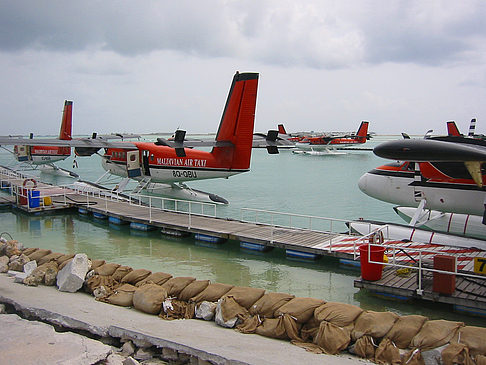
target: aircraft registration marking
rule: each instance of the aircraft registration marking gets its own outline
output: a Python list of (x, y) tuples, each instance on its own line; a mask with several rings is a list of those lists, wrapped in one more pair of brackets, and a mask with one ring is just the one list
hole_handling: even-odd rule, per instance
[(474, 272), (480, 274), (486, 274), (486, 258), (479, 257), (475, 257), (474, 260)]
[(197, 179), (197, 175), (196, 171), (188, 170), (173, 170), (172, 173), (174, 177), (179, 178), (183, 177), (186, 178), (192, 178)]
[(206, 159), (175, 158), (157, 158), (157, 165), (176, 166), (197, 167), (206, 167), (207, 163)]

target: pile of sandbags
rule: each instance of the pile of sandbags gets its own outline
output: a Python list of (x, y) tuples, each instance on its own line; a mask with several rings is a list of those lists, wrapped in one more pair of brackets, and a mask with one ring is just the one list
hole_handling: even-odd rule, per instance
[[(368, 311), (351, 304), (328, 302), (321, 299), (297, 297), (284, 293), (266, 292), (262, 289), (236, 286), (188, 277), (174, 277), (167, 273), (144, 270), (98, 260), (91, 260), (91, 266), (84, 283), (84, 289), (98, 300), (121, 306), (131, 307), (167, 320), (195, 318), (214, 321), (221, 326), (235, 329), (243, 333), (254, 333), (268, 337), (287, 340), (310, 351), (318, 353), (336, 354), (345, 351), (381, 364), (437, 365), (462, 364), (477, 364), (486, 365), (486, 328), (466, 326), (461, 322), (441, 320), (432, 320), (420, 315), (401, 315), (391, 312)], [(10, 252), (14, 260), (8, 260), (10, 265), (18, 267), (34, 260), (38, 265), (29, 277), (45, 284), (51, 283), (53, 273), (72, 259), (74, 255), (64, 255), (38, 249), (24, 249), (13, 243), (7, 248), (4, 243), (0, 248), (0, 253)]]

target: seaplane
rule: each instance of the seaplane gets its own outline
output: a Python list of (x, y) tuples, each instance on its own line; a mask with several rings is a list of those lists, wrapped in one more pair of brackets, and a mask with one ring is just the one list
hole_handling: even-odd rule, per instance
[[(359, 180), (358, 185), (361, 191), (374, 198), (397, 205), (394, 210), (409, 223), (409, 228), (423, 228), (439, 232), (451, 233), (463, 237), (486, 238), (486, 140), (463, 136), (452, 130), (453, 124), (448, 124), (449, 135), (432, 137), (428, 133), (424, 139), (410, 138), (406, 135), (404, 139), (382, 143), (374, 148), (374, 153), (379, 157), (396, 160), (396, 162), (380, 166), (364, 174)], [(461, 238), (455, 237), (455, 243), (460, 242)]]
[(348, 147), (365, 143), (370, 137), (368, 134), (368, 130), (369, 122), (365, 121), (362, 121), (356, 134), (345, 135), (333, 134), (325, 134), (317, 136), (308, 136), (301, 139), (294, 144), (296, 148), (295, 153), (319, 155), (324, 154), (344, 154), (344, 152), (338, 152), (338, 150)]
[[(23, 136), (0, 136), (2, 147), (14, 155), (15, 159), (21, 164), (34, 169), (39, 168), (43, 172), (76, 178), (80, 177), (75, 172), (59, 167), (54, 163), (68, 159), (71, 155), (72, 131), (73, 101), (65, 100), (63, 110), (59, 135), (54, 144), (50, 144), (51, 139), (34, 139), (34, 134), (30, 133), (29, 139), (24, 139)], [(109, 135), (100, 135), (94, 138), (105, 140), (131, 138), (139, 138), (139, 135), (128, 134), (124, 135), (118, 133), (114, 133)], [(6, 145), (10, 145), (14, 142), (14, 138), (16, 138), (13, 151), (2, 146)], [(73, 167), (77, 167), (75, 161)], [(60, 143), (67, 145), (57, 145)]]
[[(132, 179), (139, 182), (134, 192), (148, 189), (166, 196), (185, 199), (227, 204), (226, 200), (216, 195), (192, 189), (184, 183), (203, 179), (224, 178), (249, 171), (252, 147), (259, 73), (242, 73), (236, 72), (233, 78), (218, 130), (214, 141), (185, 141), (186, 131), (177, 130), (172, 140), (159, 138), (154, 142), (126, 141), (110, 141), (94, 135), (90, 138), (73, 139), (69, 141), (54, 139), (19, 140), (23, 143), (28, 140), (30, 145), (60, 146), (73, 147), (77, 156), (90, 156), (97, 154), (101, 156), (102, 166), (107, 173), (123, 178), (116, 187), (116, 191), (122, 192)], [(269, 154), (279, 152), (275, 142), (271, 137), (265, 140)], [(15, 138), (0, 139), (0, 144), (15, 143)], [(200, 150), (193, 147), (212, 147), (211, 151)], [(102, 148), (104, 153), (98, 153)], [(270, 136), (276, 134), (269, 132)]]
[[(64, 160), (71, 156), (71, 148), (68, 146), (33, 145), (24, 142), (32, 142), (26, 141), (20, 136), (15, 136), (21, 142), (13, 146), (13, 151), (4, 147), (8, 152), (12, 153), (17, 161), (30, 167), (36, 168), (41, 166), (43, 172), (52, 172), (73, 177), (79, 176), (73, 172), (59, 167), (53, 163)], [(58, 140), (65, 141), (70, 141), (72, 138), (72, 110), (73, 102), (65, 99)], [(4, 136), (3, 139), (11, 140), (12, 136)], [(3, 145), (8, 145), (11, 141), (4, 141)], [(33, 135), (31, 132), (30, 139), (33, 139)]]

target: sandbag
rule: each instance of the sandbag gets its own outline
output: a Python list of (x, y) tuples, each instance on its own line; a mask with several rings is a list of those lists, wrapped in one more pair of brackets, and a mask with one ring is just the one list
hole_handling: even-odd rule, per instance
[(265, 318), (260, 326), (256, 327), (255, 333), (263, 336), (272, 338), (289, 340), (289, 336), (288, 338), (283, 321), (283, 316), (278, 318)]
[(121, 283), (126, 283), (130, 284), (135, 285), (140, 281), (141, 281), (148, 277), (151, 273), (151, 271), (144, 269), (136, 269), (138, 270), (133, 270), (128, 273), (121, 279)]
[(56, 259), (56, 261), (59, 266), (59, 267), (65, 262), (74, 258), (75, 255), (73, 254), (65, 254)]
[(210, 280), (195, 280), (189, 284), (179, 293), (178, 298), (179, 300), (184, 301), (188, 301), (193, 297), (197, 295), (203, 291), (210, 284)]
[(249, 313), (252, 315), (258, 315), (262, 317), (270, 318), (274, 316), (275, 311), (288, 302), (296, 297), (290, 294), (282, 293), (270, 292), (265, 294), (252, 305), (249, 309)]
[(354, 328), (351, 334), (353, 340), (356, 340), (360, 338), (365, 335), (369, 335), (375, 338), (380, 338), (385, 336), (393, 326), (395, 322), (399, 317), (398, 315), (392, 312), (383, 312), (365, 311), (355, 320)]
[(477, 365), (486, 365), (486, 355), (478, 355), (476, 356), (475, 356), (474, 360), (476, 364)]
[(26, 256), (28, 256), (30, 260), (34, 260), (38, 262), (41, 258), (51, 253), (52, 253), (52, 251), (47, 249), (39, 249), (28, 255)]
[(355, 343), (353, 349), (353, 353), (361, 357), (368, 359), (374, 359), (377, 346), (374, 342), (373, 337), (369, 335), (362, 335)]
[(471, 356), (482, 355), (486, 355), (486, 328), (473, 326), (466, 326), (460, 328), (452, 341), (467, 345), (469, 349)]
[(427, 321), (427, 317), (419, 315), (408, 315), (399, 317), (385, 337), (391, 340), (397, 347), (401, 349), (405, 349), (409, 347), (410, 343), (415, 336), (420, 330), (425, 322)]
[[(214, 320), (217, 325), (228, 328), (234, 328), (238, 321), (238, 313), (240, 310), (247, 311), (242, 307), (231, 297), (222, 297), (217, 303)], [(227, 307), (226, 312), (227, 310), (226, 319), (223, 315), (222, 305), (223, 306)]]
[(221, 310), (221, 313), (224, 321), (226, 322), (234, 318), (242, 319), (249, 316), (248, 310), (237, 302), (233, 296), (224, 295), (218, 302), (218, 306)]
[(190, 319), (194, 318), (195, 314), (195, 303), (188, 303), (184, 301), (173, 299), (167, 298), (163, 303), (162, 310), (158, 316), (166, 320), (183, 319)]
[(375, 362), (379, 364), (388, 365), (401, 365), (401, 358), (399, 350), (397, 346), (389, 339), (383, 339), (378, 347), (375, 351)]
[(59, 265), (59, 271), (60, 271), (68, 264), (73, 260), (74, 256), (74, 254), (71, 258), (67, 259), (61, 263)]
[(112, 304), (125, 307), (129, 307), (133, 306), (133, 295), (137, 288), (130, 284), (125, 283), (119, 287), (115, 289), (115, 290), (112, 294), (105, 298), (101, 298), (98, 300)]
[(155, 284), (147, 284), (137, 288), (133, 296), (133, 306), (137, 309), (146, 313), (153, 314), (159, 314), (161, 310), (163, 301), (167, 298), (167, 290), (160, 286)]
[(458, 322), (443, 320), (430, 320), (425, 322), (418, 334), (411, 341), (410, 347), (419, 348), (422, 350), (432, 349), (447, 344), (456, 334), (460, 327), (464, 326), (464, 322)]
[(277, 317), (284, 314), (288, 314), (294, 318), (298, 323), (302, 324), (308, 321), (314, 314), (315, 309), (325, 303), (325, 301), (320, 299), (310, 298), (296, 297), (291, 300), (285, 304), (275, 311), (275, 317)]
[(425, 365), (425, 363), (421, 353), (419, 349), (415, 349), (411, 350), (403, 356), (402, 360), (402, 364), (411, 365)]
[(57, 264), (57, 259), (65, 255), (61, 253), (51, 252), (50, 254), (46, 255), (39, 259), (37, 263), (38, 263), (39, 266), (50, 261), (56, 261)]
[(161, 272), (157, 272), (149, 275), (144, 279), (134, 284), (138, 287), (148, 283), (152, 283), (154, 284), (161, 285), (167, 281), (171, 278), (172, 278), (172, 275), (167, 273)]
[(328, 354), (337, 354), (347, 348), (350, 342), (351, 338), (349, 331), (330, 322), (322, 321), (320, 324), (319, 329), (315, 337), (313, 342), (321, 348)]
[(444, 365), (454, 365), (458, 364), (465, 365), (474, 365), (474, 362), (470, 356), (470, 352), (468, 348), (465, 344), (451, 343), (441, 352), (442, 360)]
[(40, 249), (38, 248), (26, 248), (21, 252), (25, 255), (28, 256), (38, 250)]
[(328, 302), (315, 309), (314, 316), (318, 322), (325, 321), (330, 322), (340, 327), (345, 327), (353, 323), (356, 319), (364, 310), (357, 306), (351, 304), (334, 302)]
[(102, 286), (108, 289), (113, 289), (116, 284), (115, 280), (110, 276), (104, 276), (96, 274), (92, 276), (85, 282), (84, 288), (87, 293), (93, 294), (94, 290)]
[(194, 277), (175, 277), (170, 279), (160, 286), (162, 286), (167, 291), (168, 297), (172, 297), (176, 298), (181, 291), (188, 285), (192, 282), (196, 280)]
[[(304, 323), (300, 331), (300, 335), (301, 339), (305, 342), (313, 342), (316, 337), (317, 333), (318, 333), (321, 322), (317, 321), (313, 315), (305, 324)], [(324, 352), (322, 349), (319, 351)]]
[(241, 322), (236, 326), (236, 330), (242, 333), (248, 334), (251, 333), (255, 333), (257, 327), (261, 325), (262, 321), (260, 319), (258, 315), (251, 315), (241, 320)]
[(195, 296), (189, 299), (192, 302), (199, 303), (205, 301), (212, 302), (216, 302), (233, 287), (233, 285), (218, 283), (210, 283), (202, 292)]
[(127, 266), (119, 266), (112, 275), (113, 279), (118, 282), (121, 282), (124, 277), (133, 270), (131, 267)]
[(90, 270), (93, 270), (105, 264), (106, 262), (105, 260), (99, 259), (95, 259), (93, 260), (89, 260), (91, 261), (91, 265)]
[(229, 296), (233, 297), (236, 302), (240, 305), (246, 309), (248, 309), (264, 295), (265, 291), (264, 289), (257, 288), (245, 287), (235, 286), (228, 292), (223, 296)]
[(117, 268), (121, 266), (120, 264), (114, 263), (106, 263), (94, 269), (95, 273), (103, 276), (108, 276), (113, 275)]

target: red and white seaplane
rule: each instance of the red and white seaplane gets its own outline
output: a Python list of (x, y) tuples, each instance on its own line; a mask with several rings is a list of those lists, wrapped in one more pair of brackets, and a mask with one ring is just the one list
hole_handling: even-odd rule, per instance
[(295, 145), (296, 149), (295, 153), (320, 154), (343, 154), (337, 151), (337, 149), (344, 149), (344, 148), (360, 144), (364, 144), (370, 138), (368, 132), (369, 122), (365, 121), (362, 121), (356, 134), (346, 135), (332, 135), (325, 134), (317, 136), (308, 136), (300, 139)]
[[(184, 182), (204, 179), (223, 178), (249, 171), (252, 147), (259, 73), (237, 73), (234, 76), (216, 137), (214, 141), (185, 141), (185, 131), (177, 130), (173, 140), (158, 138), (156, 142), (118, 141), (110, 141), (97, 137), (66, 140), (51, 139), (21, 140), (33, 145), (74, 147), (77, 156), (91, 156), (103, 148), (102, 166), (109, 173), (124, 178), (118, 185), (117, 190), (122, 192), (131, 178), (140, 181), (135, 191), (151, 188), (164, 195), (194, 200), (207, 200), (218, 203), (227, 203), (226, 200), (213, 194), (194, 190), (183, 184)], [(269, 153), (275, 153), (277, 148), (271, 139), (266, 141)], [(17, 142), (11, 138), (0, 138), (0, 144)], [(204, 147), (212, 147), (211, 151), (192, 149), (199, 146)]]
[[(71, 148), (68, 146), (31, 145), (22, 142), (31, 142), (29, 141), (22, 140), (21, 144), (14, 145), (13, 152), (15, 159), (20, 162), (36, 166), (43, 165), (48, 166), (55, 171), (61, 170), (62, 171), (68, 173), (72, 176), (77, 176), (77, 175), (55, 166), (54, 163), (64, 160), (71, 156)], [(60, 131), (58, 139), (62, 141), (70, 141), (72, 138), (72, 101), (65, 100), (61, 123)], [(8, 141), (4, 143), (1, 144), (10, 144)], [(30, 135), (31, 139), (33, 138), (33, 134)]]
[(451, 233), (469, 237), (486, 238), (486, 140), (464, 137), (449, 129), (451, 135), (416, 139), (409, 138), (383, 143), (374, 148), (374, 153), (380, 157), (397, 160), (398, 162), (387, 164), (376, 168), (364, 174), (358, 182), (359, 188), (366, 194), (377, 199), (399, 205), (395, 209), (398, 214), (409, 222), (409, 226), (427, 228), (435, 231)]

